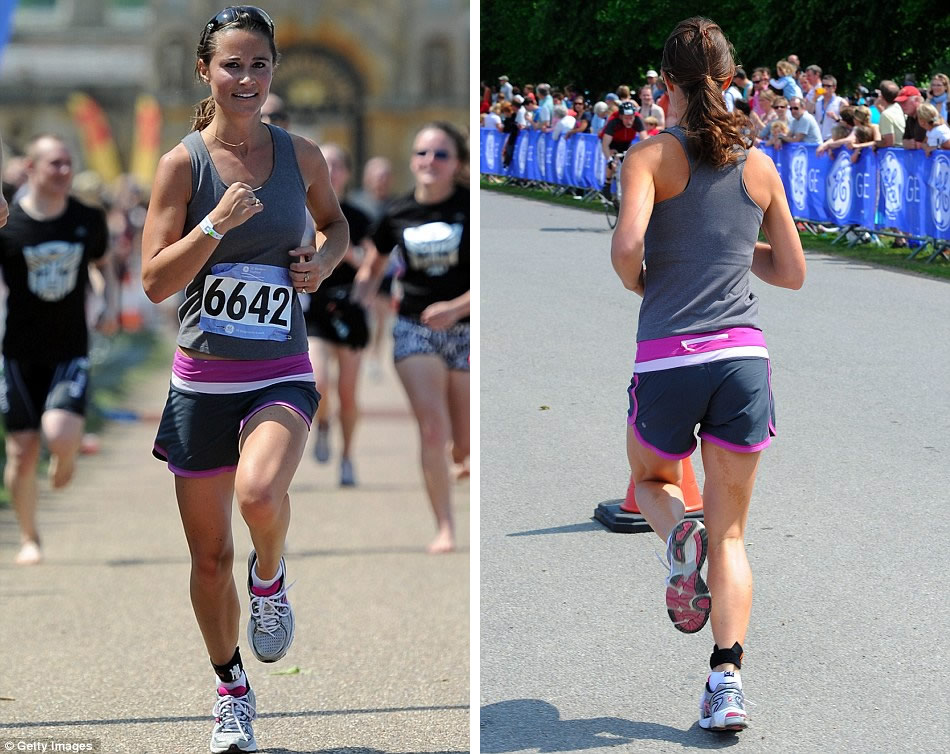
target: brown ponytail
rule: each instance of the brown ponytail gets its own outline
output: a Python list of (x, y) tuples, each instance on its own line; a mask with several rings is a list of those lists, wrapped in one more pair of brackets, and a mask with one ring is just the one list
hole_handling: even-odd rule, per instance
[(686, 107), (678, 122), (685, 129), (688, 142), (700, 161), (719, 167), (733, 163), (740, 157), (737, 148), (745, 145), (737, 122), (727, 110), (723, 96), (723, 85), (733, 77), (736, 65), (733, 48), (718, 25), (706, 18), (695, 17), (680, 22), (667, 39), (664, 46), (661, 68), (670, 81), (681, 88), (686, 100)]
[(198, 103), (195, 107), (192, 129), (194, 131), (200, 131), (206, 128), (211, 122), (215, 113), (215, 105), (213, 97), (209, 96)]

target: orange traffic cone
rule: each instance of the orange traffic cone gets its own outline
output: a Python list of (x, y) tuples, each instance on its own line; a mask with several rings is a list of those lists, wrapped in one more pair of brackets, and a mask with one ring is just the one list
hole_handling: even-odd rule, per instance
[[(613, 532), (642, 532), (652, 530), (635, 503), (634, 482), (631, 478), (624, 501), (608, 501), (598, 504), (593, 517)], [(686, 508), (686, 518), (703, 519), (703, 501), (690, 459), (687, 457), (683, 462), (683, 478), (682, 487)]]
[[(684, 495), (685, 509), (687, 514), (703, 511), (703, 503), (701, 494), (692, 465), (691, 460), (688, 456), (683, 461), (683, 478), (681, 488)], [(624, 502), (620, 506), (621, 512), (641, 514), (635, 500), (635, 490), (634, 481), (631, 477)]]

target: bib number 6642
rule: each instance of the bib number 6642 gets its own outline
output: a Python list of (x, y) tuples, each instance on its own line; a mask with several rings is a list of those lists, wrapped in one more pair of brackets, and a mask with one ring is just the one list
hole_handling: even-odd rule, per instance
[(214, 277), (209, 279), (204, 291), (202, 303), (204, 312), (217, 319), (226, 319), (236, 322), (267, 324), (283, 328), (289, 327), (289, 321), (285, 315), (291, 300), (291, 292), (287, 287), (239, 281), (232, 278)]

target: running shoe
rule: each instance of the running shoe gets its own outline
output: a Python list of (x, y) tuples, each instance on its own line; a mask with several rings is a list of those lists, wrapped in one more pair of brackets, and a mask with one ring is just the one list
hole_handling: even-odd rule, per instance
[(286, 565), (281, 557), (281, 569), (283, 574), (278, 582), (268, 589), (254, 588), (251, 575), (257, 560), (256, 552), (252, 549), (248, 561), (248, 589), (250, 596), (250, 615), (247, 631), (249, 643), (255, 656), (262, 662), (270, 663), (280, 660), (289, 650), (294, 638), (294, 619), (293, 612), (286, 595), (289, 588), (286, 584)]
[(667, 559), (670, 565), (670, 574), (667, 579), (666, 602), (670, 618), (676, 628), (684, 633), (695, 633), (701, 630), (708, 620), (711, 604), (711, 598), (700, 572), (706, 557), (707, 537), (704, 525), (696, 520), (684, 519), (675, 526), (668, 542)]
[(733, 672), (725, 672), (723, 681), (717, 685), (715, 690), (710, 689), (708, 679), (705, 684), (699, 707), (699, 726), (705, 729), (717, 731), (739, 731), (745, 729), (748, 724), (748, 717), (744, 707), (744, 699), (739, 679)]
[(329, 434), (329, 426), (318, 423), (317, 432), (317, 436), (314, 448), (314, 455), (317, 461), (321, 463), (327, 463), (330, 457)]
[(345, 487), (348, 486), (355, 486), (356, 484), (355, 475), (353, 465), (351, 460), (347, 458), (343, 458), (341, 461), (340, 474), (340, 485)]
[(218, 699), (214, 706), (212, 713), (215, 719), (210, 745), (210, 751), (217, 754), (247, 752), (257, 752), (257, 746), (251, 722), (256, 718), (256, 700), (252, 688), (239, 687), (229, 692), (223, 686), (218, 688)]

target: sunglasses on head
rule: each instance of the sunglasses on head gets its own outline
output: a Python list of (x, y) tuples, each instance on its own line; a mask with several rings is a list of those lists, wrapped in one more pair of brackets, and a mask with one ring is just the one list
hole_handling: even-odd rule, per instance
[(424, 158), (430, 155), (436, 160), (443, 161), (447, 161), (452, 157), (448, 150), (438, 149), (436, 150), (419, 150), (414, 152), (415, 156)]
[(230, 6), (222, 10), (209, 21), (205, 26), (202, 38), (206, 38), (219, 29), (238, 20), (242, 15), (246, 15), (251, 21), (267, 29), (271, 37), (274, 35), (274, 23), (270, 16), (263, 10), (255, 6), (245, 6)]

